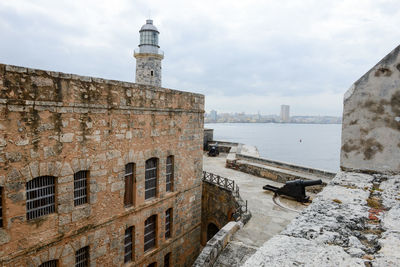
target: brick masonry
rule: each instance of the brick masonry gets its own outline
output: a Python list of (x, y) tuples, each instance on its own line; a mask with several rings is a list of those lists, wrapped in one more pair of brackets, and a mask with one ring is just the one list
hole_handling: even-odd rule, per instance
[[(62, 73), (38, 70), (0, 64), (0, 184), (3, 188), (3, 214), (4, 224), (0, 231), (0, 266), (37, 266), (46, 261), (53, 259), (59, 259), (59, 266), (72, 266), (75, 261), (75, 251), (89, 245), (90, 266), (122, 266), (124, 259), (124, 233), (126, 228), (134, 225), (134, 261), (130, 265), (145, 266), (155, 260), (161, 267), (165, 253), (172, 252), (172, 266), (190, 266), (199, 252), (201, 215), (203, 122), (204, 96), (162, 88)], [(26, 217), (26, 183), (36, 177), (45, 175), (56, 176), (56, 212), (28, 221)], [(149, 200), (144, 200), (145, 161), (153, 156), (158, 158), (157, 196)], [(82, 170), (89, 170), (88, 203), (74, 207), (73, 174)], [(124, 208), (124, 182), (125, 164), (135, 162), (136, 190), (135, 206)], [(144, 221), (153, 214), (157, 214), (157, 231), (156, 248), (144, 253)], [(166, 157), (174, 155), (174, 175), (173, 192), (165, 192)], [(164, 239), (165, 211), (169, 208), (173, 209), (172, 238)]]

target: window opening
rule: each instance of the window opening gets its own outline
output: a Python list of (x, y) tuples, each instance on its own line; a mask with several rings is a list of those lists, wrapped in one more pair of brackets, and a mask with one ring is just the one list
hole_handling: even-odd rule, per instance
[(2, 207), (2, 201), (3, 187), (0, 187), (0, 227), (3, 227), (3, 222)]
[(124, 249), (125, 250), (124, 259), (124, 263), (126, 263), (132, 261), (133, 257), (133, 242), (134, 230), (133, 225), (125, 230)]
[(27, 220), (37, 218), (55, 212), (55, 177), (51, 176), (40, 176), (26, 183), (26, 194)]
[(87, 191), (88, 193), (87, 186), (88, 182), (87, 181), (89, 171), (80, 171), (74, 174), (74, 205), (76, 206), (84, 204), (88, 202), (87, 199)]
[(135, 191), (134, 182), (134, 172), (135, 168), (134, 163), (129, 163), (125, 165), (125, 187), (124, 202), (125, 206), (129, 206), (134, 205), (134, 197)]
[(156, 197), (157, 179), (157, 162), (158, 162), (157, 158), (151, 158), (146, 161), (145, 166), (146, 164), (145, 175), (145, 199), (150, 199), (148, 198)]
[(144, 250), (145, 252), (154, 247), (155, 247), (156, 243), (156, 215), (152, 215), (152, 216), (148, 218), (145, 222), (144, 244)]
[(164, 257), (164, 267), (169, 267), (171, 266), (170, 262), (171, 258), (170, 260), (171, 256), (171, 253), (167, 253)]
[(174, 177), (173, 168), (173, 163), (174, 161), (173, 156), (169, 156), (167, 157), (166, 166), (166, 191), (168, 192), (172, 191), (173, 181), (173, 175)]
[(171, 237), (171, 232), (172, 216), (172, 208), (170, 208), (166, 211), (165, 216), (165, 237), (166, 239)]
[(76, 251), (75, 256), (75, 267), (88, 267), (89, 265), (89, 247), (87, 246)]
[(58, 260), (52, 260), (45, 262), (38, 266), (41, 267), (57, 267), (57, 264)]

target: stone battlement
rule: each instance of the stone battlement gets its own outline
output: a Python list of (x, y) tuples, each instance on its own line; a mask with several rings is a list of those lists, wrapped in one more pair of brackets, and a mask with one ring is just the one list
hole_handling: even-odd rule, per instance
[[(9, 65), (0, 64), (0, 104), (42, 105), (58, 107), (100, 109), (150, 110), (167, 111), (171, 110), (203, 113), (204, 105), (204, 95), (158, 87), (127, 82), (111, 80), (86, 76), (34, 69)], [(79, 112), (79, 109), (75, 109), (74, 112)]]

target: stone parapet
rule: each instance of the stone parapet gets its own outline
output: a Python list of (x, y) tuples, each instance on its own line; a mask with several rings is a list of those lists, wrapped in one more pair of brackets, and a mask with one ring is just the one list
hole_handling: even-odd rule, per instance
[(86, 113), (88, 108), (93, 110), (102, 109), (108, 110), (113, 109), (130, 110), (134, 109), (151, 111), (156, 110), (167, 112), (171, 110), (204, 113), (204, 96), (199, 94), (185, 92), (152, 86), (85, 76), (49, 71), (33, 69), (9, 65), (0, 64), (0, 100), (2, 104), (15, 105), (28, 105), (62, 107), (67, 111)]
[(289, 266), (294, 264), (304, 266), (398, 266), (400, 262), (400, 255), (392, 252), (400, 250), (400, 223), (400, 207), (397, 193), (400, 189), (400, 176), (371, 175), (349, 172), (340, 172), (322, 192), (318, 194), (311, 205), (302, 212), (300, 216), (291, 222), (282, 233), (274, 237), (263, 245), (256, 253), (247, 260), (244, 266), (248, 267), (259, 266)]
[(228, 223), (221, 229), (209, 240), (196, 260), (192, 266), (195, 267), (208, 267), (212, 266), (217, 259), (219, 255), (227, 245), (234, 233), (236, 233), (239, 229), (243, 227), (243, 222), (234, 222), (232, 221)]

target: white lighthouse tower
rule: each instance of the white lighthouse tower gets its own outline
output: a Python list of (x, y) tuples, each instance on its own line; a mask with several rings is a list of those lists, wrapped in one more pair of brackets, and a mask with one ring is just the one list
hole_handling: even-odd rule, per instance
[(164, 57), (163, 52), (159, 50), (158, 39), (159, 32), (157, 28), (153, 25), (153, 20), (148, 19), (145, 24), (141, 27), (140, 31), (140, 40), (139, 49), (134, 51), (134, 56), (136, 59), (136, 77), (135, 82), (140, 84), (151, 85), (161, 87), (161, 61)]

